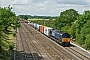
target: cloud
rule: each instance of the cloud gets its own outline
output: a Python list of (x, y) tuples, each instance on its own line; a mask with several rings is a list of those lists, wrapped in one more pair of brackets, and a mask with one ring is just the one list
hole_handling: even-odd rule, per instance
[(22, 0), (24, 1), (19, 0), (15, 0), (11, 3), (16, 4), (26, 4), (30, 1), (32, 0)]
[(1, 6), (6, 6), (11, 5), (12, 6), (13, 4), (13, 9), (16, 13), (17, 14), (25, 14), (40, 15), (59, 15), (60, 13), (61, 12), (66, 10), (72, 8), (78, 11), (80, 12), (78, 13), (82, 13), (85, 9), (86, 10), (90, 9), (89, 6), (90, 8), (90, 0), (8, 0), (10, 1), (6, 0), (2, 0), (2, 2), (0, 2), (1, 4)]
[(90, 4), (85, 0), (58, 0), (54, 2), (57, 2), (55, 3), (62, 4), (68, 4), (81, 5), (85, 5)]
[(31, 2), (35, 3), (44, 2), (47, 0), (31, 0)]

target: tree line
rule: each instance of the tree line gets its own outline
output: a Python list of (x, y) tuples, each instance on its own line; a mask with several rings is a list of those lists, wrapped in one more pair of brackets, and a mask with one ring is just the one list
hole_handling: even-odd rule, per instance
[(28, 19), (36, 19), (34, 18), (39, 19), (55, 19), (57, 17), (45, 16), (41, 16), (33, 15), (35, 16), (29, 15), (19, 15), (19, 17), (27, 20)]

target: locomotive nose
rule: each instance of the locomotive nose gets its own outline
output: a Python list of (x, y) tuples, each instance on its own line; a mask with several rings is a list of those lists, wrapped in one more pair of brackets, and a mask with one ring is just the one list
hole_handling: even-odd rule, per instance
[(62, 38), (62, 42), (70, 42), (70, 38)]

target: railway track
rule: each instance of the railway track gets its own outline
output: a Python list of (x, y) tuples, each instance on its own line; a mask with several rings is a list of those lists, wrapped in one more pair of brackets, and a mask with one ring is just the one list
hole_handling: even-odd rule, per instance
[[(63, 47), (58, 44), (49, 38), (46, 38), (48, 37), (44, 35), (32, 27), (25, 23), (21, 23), (21, 28), (18, 29), (16, 41), (16, 58), (13, 60), (90, 60), (90, 57), (87, 57), (87, 56), (83, 54), (84, 53), (82, 50), (82, 54), (80, 51), (79, 53), (80, 50), (76, 47)], [(88, 55), (90, 55), (89, 53)]]
[(16, 50), (16, 55), (14, 60), (36, 60), (31, 52), (26, 40), (24, 34), (23, 35), (24, 31), (22, 31), (22, 28), (19, 28), (19, 32), (17, 33), (18, 37), (17, 38), (19, 39), (15, 39), (19, 41), (15, 42), (18, 44), (16, 44), (16, 48), (17, 52)]
[[(31, 41), (31, 44), (30, 45), (32, 45), (34, 49), (32, 51), (35, 51), (35, 53), (38, 53), (40, 57), (41, 56), (42, 57), (42, 60), (51, 60), (51, 59), (46, 52), (44, 51), (44, 49), (42, 49), (42, 47), (39, 45), (39, 43), (36, 41), (36, 39), (35, 40), (33, 36), (32, 33), (27, 33), (25, 35), (27, 35), (27, 37), (29, 39), (28, 42), (30, 42)], [(23, 29), (26, 29), (23, 24), (22, 24), (23, 25)], [(46, 56), (45, 58), (44, 56)], [(28, 32), (28, 30), (27, 31)], [(30, 35), (30, 36), (29, 36)], [(44, 57), (44, 58), (43, 57)]]
[(16, 52), (14, 59), (15, 60), (20, 60), (21, 58), (18, 58), (22, 56), (22, 59), (23, 60), (25, 59), (24, 55), (23, 51), (24, 53), (23, 47), (20, 36), (19, 30), (18, 30), (17, 34), (16, 37), (17, 35), (16, 42), (16, 49), (15, 54)]
[(90, 57), (87, 56), (81, 53), (79, 52), (81, 51), (78, 51), (74, 48), (69, 47), (65, 47), (66, 51), (67, 50), (76, 56), (81, 60), (90, 60)]
[[(27, 27), (27, 28), (29, 31), (32, 31), (33, 33), (32, 33), (34, 36), (38, 41), (41, 42), (40, 44), (42, 44), (44, 48), (51, 56), (54, 60), (61, 60), (61, 59), (65, 60), (66, 58), (67, 60), (71, 58), (67, 56), (68, 56), (59, 50), (56, 49), (55, 46), (52, 45), (53, 43), (50, 44), (50, 41), (48, 41), (49, 39), (47, 39), (47, 37), (44, 36), (42, 36), (42, 34), (41, 33), (37, 33), (38, 31), (35, 30), (35, 29), (33, 30), (33, 28), (27, 25), (26, 27)], [(30, 27), (29, 29), (28, 27)], [(32, 28), (32, 29), (31, 28)], [(33, 31), (32, 31), (33, 30)], [(33, 32), (34, 31), (34, 32)], [(36, 33), (36, 34), (35, 34)]]
[(27, 33), (24, 31), (25, 30), (21, 28), (22, 30), (20, 30), (20, 34), (23, 46), (24, 50), (24, 55), (26, 60), (35, 60), (35, 58), (29, 47), (28, 42), (27, 43), (26, 38), (24, 33)]

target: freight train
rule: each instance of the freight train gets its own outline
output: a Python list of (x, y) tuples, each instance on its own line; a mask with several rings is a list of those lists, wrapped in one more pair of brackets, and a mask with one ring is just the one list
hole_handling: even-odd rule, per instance
[(38, 23), (28, 22), (29, 26), (30, 25), (45, 35), (51, 38), (55, 41), (58, 42), (63, 46), (70, 46), (70, 34), (67, 33), (62, 31), (53, 29), (53, 28), (41, 25), (37, 24)]

